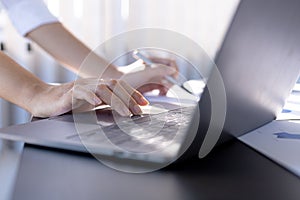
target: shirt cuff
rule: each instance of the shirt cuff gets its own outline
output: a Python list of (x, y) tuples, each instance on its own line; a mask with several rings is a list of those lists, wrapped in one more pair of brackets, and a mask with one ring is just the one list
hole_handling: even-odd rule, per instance
[(58, 19), (51, 14), (45, 4), (40, 0), (33, 0), (29, 1), (21, 1), (18, 3), (13, 5), (8, 8), (7, 9), (8, 14), (14, 26), (19, 33), (24, 36), (31, 31), (42, 25), (51, 23), (58, 22)]

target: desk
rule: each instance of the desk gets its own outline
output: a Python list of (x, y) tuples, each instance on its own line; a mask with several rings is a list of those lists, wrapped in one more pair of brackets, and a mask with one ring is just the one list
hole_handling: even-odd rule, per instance
[(238, 141), (234, 140), (214, 150), (209, 156), (202, 160), (193, 160), (180, 164), (170, 166), (162, 170), (156, 172), (144, 174), (129, 174), (113, 170), (101, 164), (91, 156), (56, 150), (25, 145), (17, 176), (13, 195), (13, 199), (29, 200), (40, 199), (46, 200), (61, 199), (107, 199), (115, 200), (120, 199), (124, 200), (147, 199), (172, 200), (207, 199), (280, 199), (300, 199), (300, 179), (250, 148)]

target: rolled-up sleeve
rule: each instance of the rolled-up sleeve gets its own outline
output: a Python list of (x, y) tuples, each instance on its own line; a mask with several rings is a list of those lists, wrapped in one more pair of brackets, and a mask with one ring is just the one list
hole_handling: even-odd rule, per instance
[(19, 33), (24, 36), (31, 31), (40, 26), (46, 24), (53, 23), (58, 21), (58, 19), (51, 14), (45, 4), (42, 0), (1, 0), (2, 3), (4, 8), (6, 9), (10, 19), (11, 19), (12, 23)]

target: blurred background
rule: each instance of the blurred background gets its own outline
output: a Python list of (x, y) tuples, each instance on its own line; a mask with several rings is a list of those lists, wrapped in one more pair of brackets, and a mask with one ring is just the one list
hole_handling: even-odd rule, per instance
[[(162, 0), (56, 0), (45, 0), (50, 12), (58, 18), (71, 32), (92, 49), (95, 48), (108, 39), (118, 34), (131, 30), (141, 28), (161, 28), (171, 30), (177, 32), (186, 36), (193, 40), (203, 48), (211, 58), (214, 58), (219, 48), (240, 0)], [(37, 46), (19, 35), (12, 26), (6, 13), (1, 7), (0, 9), (0, 40), (4, 45), (4, 52), (15, 59), (23, 66), (45, 81), (51, 83), (73, 81), (77, 75), (59, 66), (56, 62)], [(30, 120), (30, 114), (18, 107), (0, 99), (0, 127), (3, 127), (14, 124), (23, 123)]]

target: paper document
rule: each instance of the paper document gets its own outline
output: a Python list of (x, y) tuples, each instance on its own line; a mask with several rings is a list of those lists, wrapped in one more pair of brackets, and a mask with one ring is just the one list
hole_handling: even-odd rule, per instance
[(277, 120), (288, 120), (295, 119), (300, 120), (300, 84), (298, 83), (297, 83), (292, 91), (290, 95), (287, 99), (285, 103), (284, 107), (281, 113), (277, 116)]
[(266, 125), (244, 135), (238, 138), (238, 139), (252, 147), (281, 165), (285, 167), (300, 177), (300, 120), (281, 121), (275, 120), (274, 121)]

